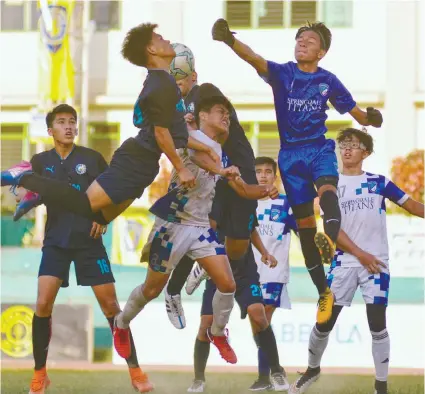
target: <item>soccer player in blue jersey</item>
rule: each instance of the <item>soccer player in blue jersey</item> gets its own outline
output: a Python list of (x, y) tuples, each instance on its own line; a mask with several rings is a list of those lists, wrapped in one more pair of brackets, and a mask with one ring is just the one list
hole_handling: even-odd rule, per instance
[[(362, 125), (382, 126), (382, 116), (379, 111), (370, 107), (365, 111), (360, 109), (348, 91), (335, 75), (317, 65), (325, 55), (331, 46), (331, 31), (322, 23), (309, 24), (300, 28), (296, 33), (295, 62), (280, 64), (266, 60), (236, 38), (230, 30), (226, 20), (218, 19), (212, 29), (213, 40), (224, 42), (242, 59), (254, 67), (259, 74), (273, 89), (276, 115), (281, 143), (278, 163), (286, 193), (296, 219), (303, 253), (307, 268), (320, 295), (317, 316), (318, 323), (324, 323), (330, 319), (334, 300), (334, 296), (327, 285), (323, 263), (330, 264), (335, 250), (335, 244), (340, 228), (341, 217), (336, 190), (338, 179), (338, 170), (334, 142), (325, 138), (328, 101), (342, 114), (349, 112), (352, 117)], [(313, 201), (318, 194), (324, 214), (324, 233), (317, 233), (316, 221), (314, 216)]]
[[(134, 65), (147, 68), (148, 74), (134, 107), (133, 123), (140, 130), (136, 136), (128, 139), (115, 151), (109, 168), (97, 177), (84, 194), (66, 183), (40, 176), (32, 171), (30, 163), (23, 162), (1, 173), (1, 186), (18, 185), (41, 195), (45, 204), (55, 204), (66, 210), (94, 220), (102, 224), (107, 224), (120, 214), (137, 198), (141, 197), (145, 189), (153, 182), (159, 171), (159, 160), (162, 153), (166, 155), (174, 167), (183, 186), (191, 188), (194, 184), (194, 178), (191, 172), (184, 166), (175, 149), (188, 147), (197, 151), (197, 154), (207, 154), (219, 163), (220, 159), (211, 148), (189, 137), (186, 123), (184, 118), (185, 108), (180, 91), (174, 79), (169, 73), (169, 66), (175, 56), (175, 52), (170, 42), (154, 31), (158, 25), (146, 23), (132, 28), (125, 37), (121, 51), (124, 58)], [(25, 198), (25, 203), (31, 208), (31, 201)]]
[(411, 214), (424, 218), (424, 204), (414, 200), (384, 176), (365, 172), (362, 168), (363, 161), (373, 152), (373, 141), (370, 135), (360, 130), (350, 128), (341, 131), (337, 138), (343, 165), (338, 184), (339, 203), (342, 213), (341, 228), (337, 240), (337, 249), (327, 277), (330, 288), (335, 295), (336, 301), (333, 307), (331, 319), (325, 324), (316, 323), (311, 332), (308, 347), (308, 368), (290, 388), (289, 394), (303, 394), (319, 378), (321, 359), (327, 346), (330, 334), (343, 307), (349, 307), (359, 286), (366, 305), (366, 312), (372, 339), (372, 351), (375, 367), (375, 394), (388, 394), (387, 382), (390, 357), (390, 341), (386, 323), (386, 311), (390, 284), (389, 255), (386, 221), (386, 199), (395, 203)]

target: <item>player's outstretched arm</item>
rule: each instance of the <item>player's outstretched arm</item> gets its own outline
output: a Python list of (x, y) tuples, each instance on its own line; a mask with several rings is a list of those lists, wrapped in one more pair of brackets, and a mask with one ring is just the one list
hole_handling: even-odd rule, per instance
[(218, 19), (214, 24), (212, 30), (212, 35), (213, 39), (217, 41), (221, 41), (227, 44), (240, 58), (244, 60), (256, 69), (257, 72), (262, 75), (267, 74), (268, 68), (267, 61), (262, 57), (253, 51), (251, 48), (234, 37), (233, 33), (230, 31), (229, 26), (227, 21), (223, 19)]
[(381, 267), (386, 267), (384, 263), (380, 261), (374, 256), (370, 254), (363, 250), (354, 243), (343, 230), (340, 230), (338, 235), (337, 242), (337, 247), (346, 252), (358, 258), (361, 264), (371, 273), (377, 273), (381, 272)]
[(255, 229), (254, 229), (251, 234), (251, 239), (252, 243), (261, 255), (261, 261), (272, 268), (276, 267), (277, 263), (278, 263), (275, 257), (270, 254), (269, 253), (265, 247), (257, 230)]
[(172, 164), (176, 171), (178, 175), (182, 186), (190, 188), (194, 186), (195, 182), (195, 178), (191, 172), (184, 165), (180, 157), (176, 151), (175, 145), (168, 128), (161, 127), (159, 126), (155, 126), (154, 131), (155, 138), (159, 148), (165, 154)]
[(263, 185), (252, 185), (246, 184), (244, 180), (239, 176), (234, 178), (234, 180), (229, 181), (229, 185), (235, 190), (238, 195), (244, 198), (257, 200), (268, 196), (273, 199), (277, 198), (279, 196), (279, 192), (275, 186)]
[[(217, 167), (221, 167), (221, 159), (217, 153), (212, 148), (189, 135), (189, 137), (187, 147), (188, 148), (194, 151), (204, 153), (209, 156), (216, 165)], [(205, 169), (207, 169), (201, 166), (200, 166), (201, 168)]]
[(411, 198), (409, 198), (400, 206), (403, 208), (412, 215), (424, 218), (424, 204), (417, 201)]
[(364, 111), (356, 105), (349, 113), (357, 122), (363, 126), (372, 126), (378, 128), (380, 128), (383, 122), (383, 117), (379, 110), (375, 109), (372, 107), (368, 107), (366, 111)]

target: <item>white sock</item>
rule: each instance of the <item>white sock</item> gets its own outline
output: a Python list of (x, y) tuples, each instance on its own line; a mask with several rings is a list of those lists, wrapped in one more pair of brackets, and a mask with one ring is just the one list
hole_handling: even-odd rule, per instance
[(129, 328), (130, 323), (144, 307), (148, 302), (145, 298), (142, 293), (142, 285), (139, 285), (132, 291), (124, 308), (122, 312), (118, 315), (116, 319), (116, 323), (118, 328), (125, 329)]
[(231, 311), (232, 311), (234, 304), (234, 293), (222, 293), (217, 289), (215, 292), (212, 302), (213, 316), (213, 320), (211, 330), (212, 335), (217, 336), (224, 336), (224, 330), (229, 320)]
[(371, 332), (372, 338), (372, 352), (374, 360), (376, 375), (376, 380), (381, 381), (387, 381), (388, 377), (389, 364), (390, 352), (390, 340), (389, 335), (386, 328), (379, 332)]
[(326, 348), (328, 343), (329, 337), (330, 332), (321, 332), (314, 326), (312, 330), (310, 335), (308, 349), (309, 353), (308, 362), (308, 366), (311, 368), (315, 368), (320, 367), (321, 359)]

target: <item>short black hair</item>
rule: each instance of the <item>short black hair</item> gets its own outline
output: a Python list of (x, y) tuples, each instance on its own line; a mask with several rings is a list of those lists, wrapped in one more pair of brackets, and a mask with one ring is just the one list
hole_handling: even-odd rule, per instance
[(263, 156), (255, 158), (255, 166), (260, 165), (268, 164), (272, 166), (274, 174), (276, 175), (277, 171), (277, 165), (276, 161), (272, 158), (270, 157)]
[(195, 120), (199, 128), (200, 125), (200, 120), (199, 116), (200, 112), (210, 112), (212, 108), (216, 105), (223, 105), (231, 114), (233, 110), (232, 105), (228, 99), (224, 96), (220, 95), (214, 95), (216, 96), (211, 96), (203, 98), (195, 106)]
[(53, 127), (53, 123), (55, 119), (57, 114), (64, 113), (71, 114), (75, 119), (77, 122), (77, 111), (71, 106), (67, 104), (61, 104), (57, 106), (51, 111), (49, 112), (48, 113), (46, 117), (46, 123), (48, 128), (52, 128)]
[(353, 136), (357, 138), (365, 147), (367, 152), (372, 153), (374, 148), (374, 142), (372, 136), (368, 134), (366, 130), (360, 130), (353, 128), (345, 128), (339, 132), (337, 137), (336, 139), (338, 143), (340, 143), (347, 139), (350, 140)]
[(296, 39), (298, 39), (301, 34), (306, 31), (312, 31), (319, 35), (321, 44), (321, 49), (323, 49), (327, 52), (330, 48), (332, 39), (332, 35), (329, 29), (325, 24), (321, 22), (317, 22), (313, 23), (307, 22), (307, 24), (299, 28), (296, 34)]
[(145, 67), (148, 61), (147, 46), (151, 43), (152, 39), (152, 35), (154, 31), (158, 26), (157, 24), (145, 23), (137, 26), (133, 28), (128, 31), (122, 45), (121, 53), (123, 57), (131, 63), (138, 66)]

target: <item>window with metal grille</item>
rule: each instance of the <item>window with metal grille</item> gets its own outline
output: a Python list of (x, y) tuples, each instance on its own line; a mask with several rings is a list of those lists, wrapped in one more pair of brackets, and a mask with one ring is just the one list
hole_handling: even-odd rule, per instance
[(120, 25), (120, 1), (112, 1), (96, 0), (90, 2), (90, 19), (96, 21), (96, 30), (101, 31), (106, 31), (110, 30), (119, 29)]
[(284, 3), (280, 1), (262, 0), (264, 1), (255, 1), (254, 3), (257, 9), (258, 23), (258, 28), (279, 27), (283, 27)]
[(0, 12), (1, 18), (0, 27), (1, 31), (35, 31), (38, 27), (39, 12), (38, 8), (37, 1), (0, 1)]
[(246, 1), (226, 1), (226, 18), (230, 26), (237, 28), (238, 27), (244, 28), (251, 27), (251, 1), (250, 0)]
[(307, 21), (314, 22), (317, 20), (317, 1), (291, 1), (291, 27), (299, 27), (305, 24)]
[(119, 146), (120, 139), (119, 130), (119, 124), (97, 123), (91, 123), (89, 126), (89, 136), (88, 147), (97, 151), (102, 154), (102, 155), (108, 163), (111, 161), (113, 153)]
[(257, 156), (265, 156), (270, 157), (277, 160), (280, 147), (278, 130), (277, 123), (273, 122), (269, 122), (265, 123), (259, 123), (258, 144), (258, 152)]

